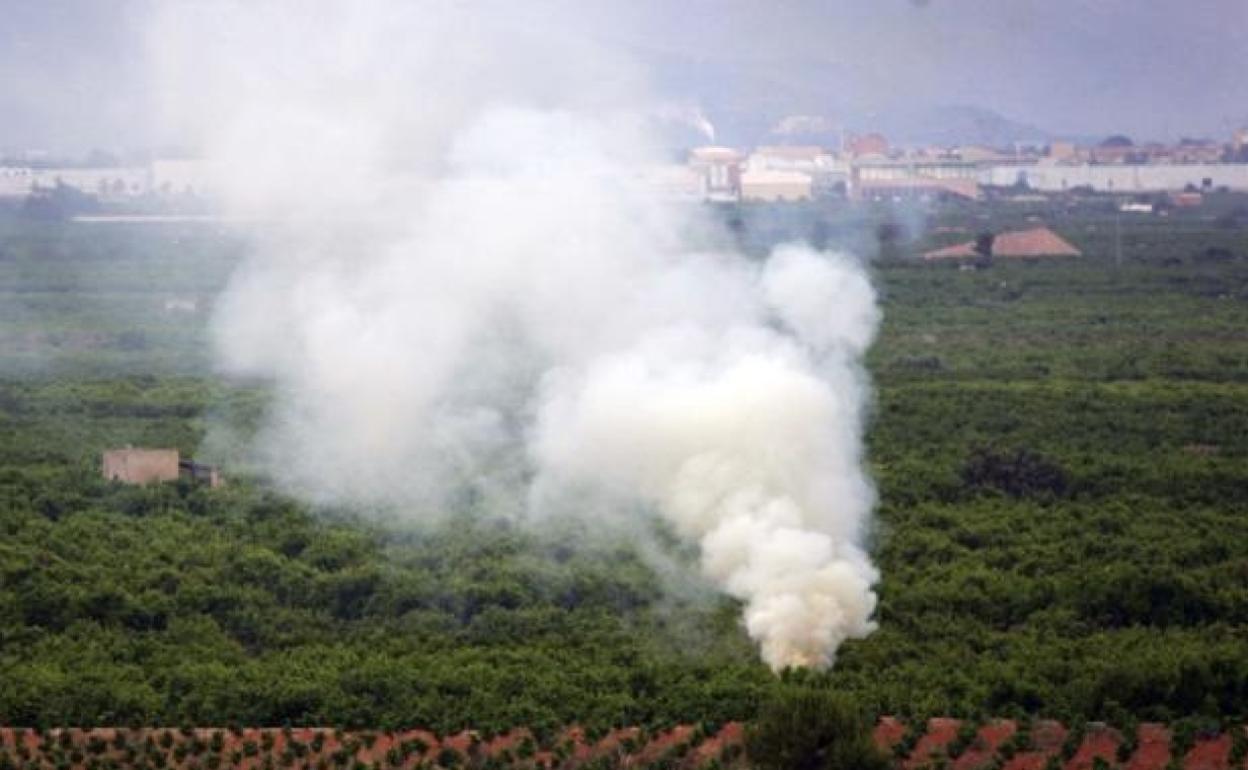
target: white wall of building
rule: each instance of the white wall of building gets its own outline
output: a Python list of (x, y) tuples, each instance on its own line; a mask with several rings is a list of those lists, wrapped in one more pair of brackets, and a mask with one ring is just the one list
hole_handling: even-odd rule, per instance
[(105, 197), (121, 197), (146, 194), (149, 189), (150, 173), (146, 167), (84, 168), (50, 168), (0, 167), (0, 197), (25, 197), (37, 188), (54, 188), (58, 183), (73, 187), (85, 193)]
[(59, 183), (71, 186), (87, 194), (116, 198), (154, 193), (158, 195), (180, 195), (188, 192), (203, 196), (210, 191), (208, 169), (202, 160), (155, 160), (150, 165), (104, 168), (33, 168), (21, 166), (0, 166), (0, 197), (25, 197), (37, 188), (53, 188)]
[(208, 165), (202, 160), (175, 160), (163, 159), (153, 161), (151, 165), (151, 189), (158, 194), (169, 194), (176, 195), (190, 192), (200, 196), (206, 194), (211, 186), (209, 182), (210, 177)]
[(30, 192), (33, 178), (31, 169), (26, 167), (8, 166), (0, 166), (0, 198), (23, 197)]
[(783, 201), (797, 201), (810, 200), (812, 196), (812, 176), (803, 173), (790, 171), (746, 171), (741, 176), (741, 200), (774, 202)]
[(1099, 192), (1137, 193), (1181, 190), (1190, 184), (1198, 188), (1224, 186), (1234, 190), (1248, 190), (1248, 164), (1137, 165), (1037, 165), (1008, 165), (994, 166), (984, 169), (980, 175), (980, 185), (1009, 186), (1016, 184), (1022, 177), (1032, 189), (1050, 192), (1058, 192), (1079, 186), (1088, 186)]

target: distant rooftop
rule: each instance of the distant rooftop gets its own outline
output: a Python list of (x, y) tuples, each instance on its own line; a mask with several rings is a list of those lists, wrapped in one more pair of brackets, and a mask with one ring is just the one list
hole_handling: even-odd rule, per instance
[[(1026, 230), (1001, 233), (994, 237), (992, 245), (992, 256), (1011, 258), (1070, 256), (1081, 256), (1082, 252), (1060, 236), (1045, 226)], [(972, 258), (980, 256), (975, 249), (975, 240), (927, 252), (923, 255), (925, 259), (962, 258)]]

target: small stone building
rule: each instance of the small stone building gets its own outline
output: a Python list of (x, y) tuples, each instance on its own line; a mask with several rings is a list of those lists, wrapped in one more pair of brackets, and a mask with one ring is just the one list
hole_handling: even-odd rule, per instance
[(176, 481), (183, 478), (215, 488), (223, 484), (224, 480), (216, 466), (197, 462), (192, 459), (181, 459), (177, 449), (127, 448), (105, 450), (102, 460), (102, 470), (104, 478), (131, 484), (143, 484)]
[(104, 478), (132, 484), (145, 484), (157, 482), (176, 481), (179, 477), (179, 452), (174, 449), (121, 448), (108, 450), (103, 453), (102, 469)]

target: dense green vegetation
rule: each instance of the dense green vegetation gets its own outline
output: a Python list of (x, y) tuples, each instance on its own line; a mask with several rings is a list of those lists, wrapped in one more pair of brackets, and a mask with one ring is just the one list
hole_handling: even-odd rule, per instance
[(746, 734), (746, 747), (751, 767), (761, 770), (888, 770), (892, 765), (872, 740), (874, 721), (844, 694), (825, 689), (778, 687), (762, 706)]
[[(432, 727), (652, 723), (749, 717), (776, 685), (738, 626), (736, 607), (697, 584), (663, 575), (630, 542), (603, 542), (567, 523), (541, 531), (507, 526), (471, 509), (415, 532), (340, 511), (311, 511), (240, 475), (219, 492), (180, 484), (137, 490), (98, 479), (99, 450), (128, 443), (198, 449), (214, 424), (254, 425), (266, 396), (255, 384), (219, 381), (208, 369), (207, 311), (244, 247), (239, 235), (208, 225), (89, 225), (0, 218), (0, 723), (333, 723)], [(1097, 211), (949, 210), (931, 215), (932, 237), (912, 242), (913, 222), (889, 230), (895, 211), (821, 212), (797, 208), (741, 211), (739, 233), (750, 249), (793, 234), (884, 252), (875, 267), (887, 319), (869, 362), (878, 392), (868, 444), (881, 499), (873, 549), (883, 573), (878, 633), (845, 646), (830, 674), (791, 673), (787, 679), (849, 692), (873, 710), (903, 714), (1150, 718), (1248, 713), (1248, 229), (1207, 212), (1123, 221), (1123, 263), (1116, 266), (1115, 217)], [(995, 265), (984, 272), (916, 264), (904, 254), (1043, 216), (1087, 252), (1080, 260)], [(690, 557), (672, 543), (669, 558)]]

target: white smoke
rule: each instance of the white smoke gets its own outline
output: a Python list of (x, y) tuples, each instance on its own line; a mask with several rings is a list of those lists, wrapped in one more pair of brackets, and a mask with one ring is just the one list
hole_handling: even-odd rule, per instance
[(655, 108), (654, 115), (659, 119), (681, 125), (697, 133), (703, 141), (709, 144), (714, 144), (716, 140), (716, 128), (700, 107), (685, 103), (667, 103)]
[(727, 592), (745, 601), (747, 631), (762, 644), (764, 659), (776, 669), (789, 665), (827, 666), (840, 641), (870, 633), (876, 574), (859, 545), (874, 497), (861, 469), (859, 447), (863, 386), (855, 362), (873, 336), (877, 319), (873, 292), (859, 270), (844, 258), (821, 257), (800, 246), (778, 249), (760, 273), (738, 276), (743, 297), (735, 319), (703, 325), (694, 317), (681, 324), (643, 331), (623, 349), (607, 351), (548, 376), (532, 448), (543, 483), (567, 489), (570, 479), (605, 489), (622, 500), (638, 497), (650, 500), (675, 523), (680, 533), (701, 543), (703, 571)]
[(530, 18), (503, 4), (369, 2), (360, 4), (259, 3), (165, 6), (153, 29), (166, 121), (199, 135), (232, 212), (269, 222), (252, 259), (239, 270), (217, 308), (215, 335), (225, 371), (272, 380), (279, 397), (258, 449), (278, 483), (310, 500), (386, 508), (421, 517), (452, 507), (454, 494), (470, 487), (493, 512), (530, 518), (554, 512), (625, 518), (655, 511), (700, 547), (703, 573), (745, 605), (745, 625), (772, 667), (829, 665), (840, 642), (871, 632), (876, 573), (862, 547), (874, 494), (862, 468), (861, 433), (867, 386), (859, 363), (879, 321), (872, 288), (854, 259), (790, 244), (759, 264), (731, 251), (697, 212), (680, 211), (636, 183), (633, 168), (654, 161), (645, 134), (647, 103), (634, 72), (577, 33), (586, 22), (560, 3), (542, 4)]

